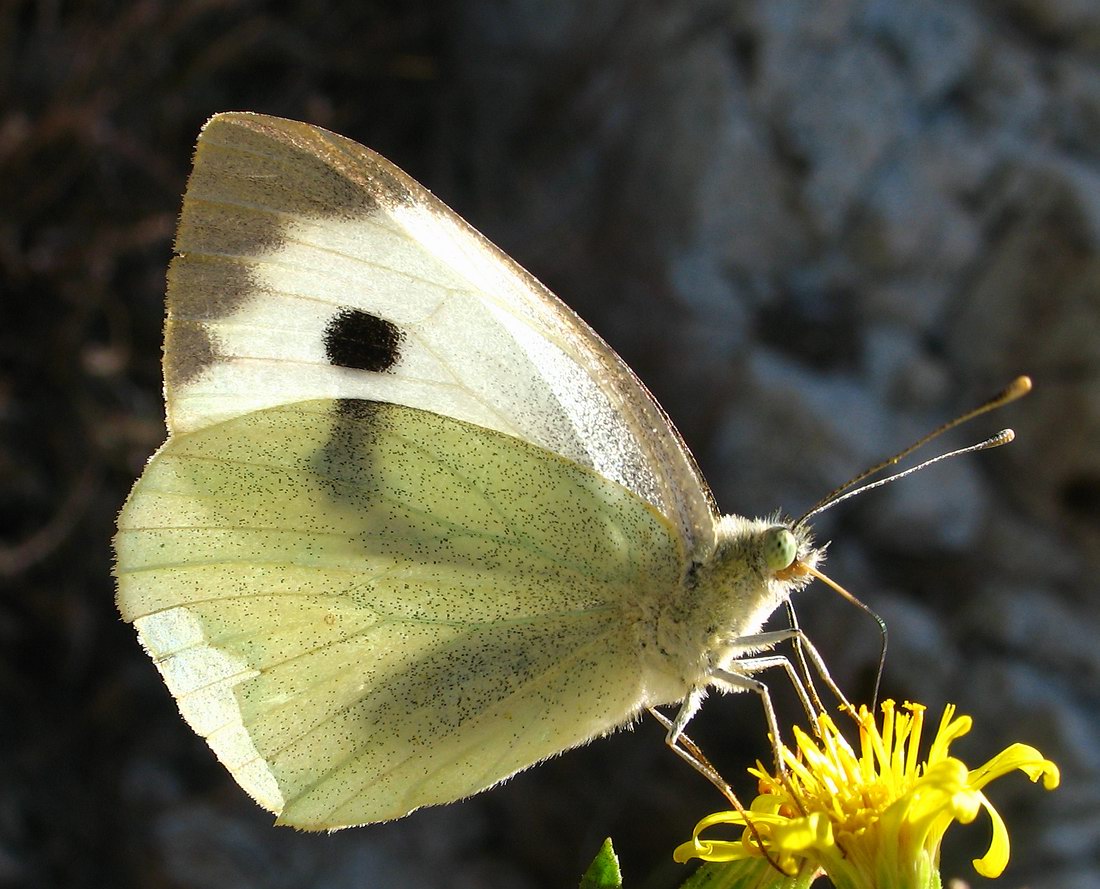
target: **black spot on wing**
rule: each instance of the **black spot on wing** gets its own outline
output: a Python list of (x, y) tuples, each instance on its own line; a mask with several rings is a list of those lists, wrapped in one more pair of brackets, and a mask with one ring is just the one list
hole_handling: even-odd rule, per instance
[(377, 372), (387, 371), (398, 362), (404, 333), (390, 321), (357, 309), (344, 309), (329, 320), (324, 333), (325, 354), (330, 363), (335, 366)]

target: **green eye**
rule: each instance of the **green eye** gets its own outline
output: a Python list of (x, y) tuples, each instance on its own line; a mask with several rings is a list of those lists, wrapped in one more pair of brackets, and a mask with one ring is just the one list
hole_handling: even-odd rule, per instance
[(769, 568), (778, 571), (789, 567), (795, 560), (797, 553), (797, 542), (791, 531), (784, 527), (772, 527), (766, 533), (764, 539), (764, 550), (765, 560)]

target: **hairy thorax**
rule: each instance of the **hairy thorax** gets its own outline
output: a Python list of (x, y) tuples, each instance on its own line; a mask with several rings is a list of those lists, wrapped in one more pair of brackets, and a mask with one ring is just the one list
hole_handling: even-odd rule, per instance
[[(647, 628), (641, 649), (650, 703), (669, 703), (682, 699), (691, 689), (707, 686), (715, 669), (726, 669), (737, 659), (759, 649), (745, 642), (745, 637), (758, 633), (769, 617), (792, 593), (804, 587), (810, 578), (805, 572), (778, 571), (768, 565), (765, 552), (766, 536), (781, 523), (773, 519), (749, 519), (725, 515), (718, 524), (715, 547), (691, 563), (678, 589), (659, 604), (643, 623)], [(798, 543), (797, 561), (812, 566), (821, 558), (821, 551), (814, 548), (805, 529), (792, 529)]]

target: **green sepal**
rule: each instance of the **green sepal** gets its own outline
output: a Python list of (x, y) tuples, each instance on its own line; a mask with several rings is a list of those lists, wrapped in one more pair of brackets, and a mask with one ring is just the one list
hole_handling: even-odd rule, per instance
[(581, 879), (580, 884), (580, 889), (622, 889), (622, 879), (618, 859), (613, 848), (611, 838), (606, 838), (596, 856)]

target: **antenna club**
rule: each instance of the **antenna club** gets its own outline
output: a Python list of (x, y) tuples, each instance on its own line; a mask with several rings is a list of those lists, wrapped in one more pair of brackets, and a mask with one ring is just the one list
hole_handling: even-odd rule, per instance
[(1032, 390), (1033, 386), (1031, 378), (1026, 375), (1021, 375), (1014, 380), (1006, 389), (1006, 395), (1010, 401), (1028, 394)]
[(1014, 401), (1031, 391), (1032, 383), (1030, 376), (1022, 375), (1014, 380), (1002, 391), (984, 403), (941, 425), (906, 448), (864, 471), (832, 491), (794, 522), (793, 527), (803, 526), (808, 519), (837, 504), (861, 492), (873, 489), (891, 481), (902, 478), (946, 458), (999, 446), (1011, 442), (1015, 436), (1011, 429), (1003, 430), (992, 438), (973, 446), (946, 453), (905, 471), (898, 473), (880, 481), (857, 487), (864, 480), (894, 465), (924, 445), (967, 421)]

